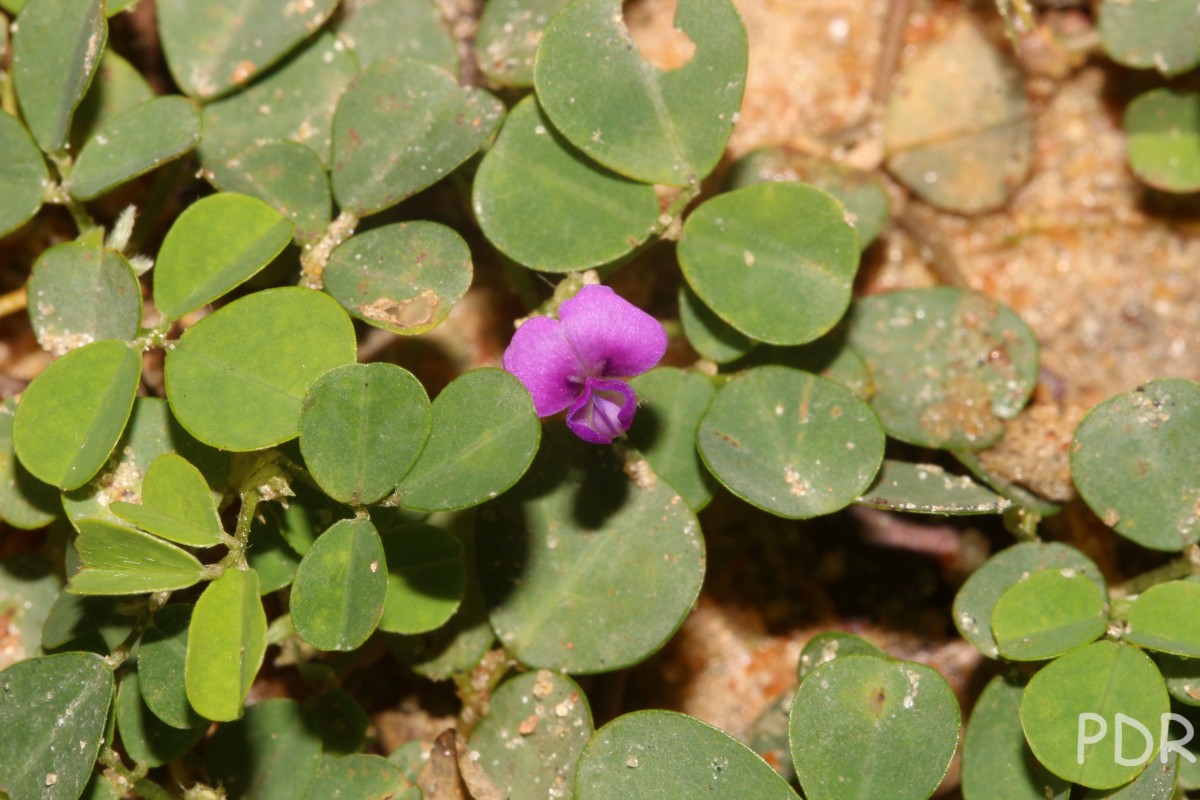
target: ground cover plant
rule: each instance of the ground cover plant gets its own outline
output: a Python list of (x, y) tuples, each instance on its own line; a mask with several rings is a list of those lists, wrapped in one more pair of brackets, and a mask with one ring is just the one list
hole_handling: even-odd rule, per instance
[[(810, 798), (1176, 798), (1200, 787), (1193, 733), (1200, 701), (1200, 454), (1200, 385), (1187, 351), (1200, 341), (1192, 230), (1200, 181), (1200, 11), (1178, 0), (1114, 0), (1044, 9), (1017, 2), (975, 8), (897, 1), (854, 17), (819, 18), (823, 38), (873, 51), (876, 71), (858, 109), (813, 136), (737, 138), (784, 115), (763, 85), (760, 43), (793, 25), (805, 11), (718, 0), (622, 3), (617, 0), (248, 0), (235, 4), (163, 0), (0, 0), (0, 260), (7, 363), (0, 428), (0, 798), (384, 798)], [(683, 636), (736, 655), (743, 632), (703, 634), (732, 574), (748, 619), (809, 620), (737, 728), (668, 687)], [(1184, 264), (1140, 304), (1107, 299), (1098, 280), (1075, 318), (1066, 291), (1029, 297), (971, 253), (1056, 269), (1115, 229), (1142, 258), (1161, 245)], [(1073, 141), (1081, 149), (1117, 141), (1116, 163), (1081, 198), (1045, 200)], [(1055, 123), (1056, 100), (1107, 74), (1112, 135)], [(1108, 303), (1145, 348), (1071, 367), (1058, 342), (1075, 327), (1104, 349)], [(761, 592), (807, 569), (831, 587), (849, 570), (859, 606), (807, 583), (771, 618)], [(882, 635), (865, 621), (910, 618), (937, 609), (920, 648)], [(952, 629), (962, 670), (936, 656), (937, 626)], [(889, 550), (945, 557), (933, 574)], [(1073, 201), (1111, 217), (1066, 214)], [(867, 544), (847, 555), (829, 536)]]

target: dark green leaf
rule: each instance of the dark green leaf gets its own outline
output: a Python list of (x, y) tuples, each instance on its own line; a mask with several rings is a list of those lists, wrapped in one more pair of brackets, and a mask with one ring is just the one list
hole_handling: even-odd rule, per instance
[(813, 636), (805, 645), (797, 665), (797, 676), (801, 682), (815, 669), (823, 664), (840, 657), (852, 655), (866, 655), (886, 659), (890, 658), (887, 654), (863, 638), (852, 634), (838, 631), (829, 631)]
[(354, 754), (340, 757), (324, 756), (321, 767), (309, 787), (306, 796), (307, 800), (327, 800), (331, 798), (353, 798), (357, 800), (410, 800), (408, 796), (399, 794), (410, 789), (410, 785), (398, 767), (379, 755)]
[(137, 764), (145, 764), (151, 767), (159, 766), (178, 757), (189, 750), (203, 738), (208, 728), (207, 721), (191, 729), (181, 729), (170, 726), (158, 719), (145, 705), (139, 691), (139, 677), (137, 672), (127, 672), (121, 681), (115, 710), (118, 728), (125, 753)]
[(459, 66), (455, 40), (447, 29), (436, 0), (342, 0), (340, 15), (335, 19), (333, 29), (364, 69), (382, 61), (394, 58), (411, 58), (431, 63), (457, 75)]
[(174, 590), (192, 586), (201, 579), (203, 566), (187, 551), (137, 530), (94, 519), (86, 519), (79, 523), (79, 537), (75, 543), (84, 567), (70, 579), (69, 589), (72, 593), (91, 595), (113, 595)]
[(121, 56), (110, 49), (106, 49), (101, 59), (99, 68), (84, 98), (78, 107), (73, 120), (70, 140), (72, 151), (78, 151), (89, 138), (103, 125), (122, 113), (155, 98), (155, 92), (138, 70)]
[(21, 123), (8, 114), (0, 114), (0, 151), (4, 156), (0, 163), (0, 183), (6, 188), (0, 195), (0, 237), (18, 228), (37, 213), (40, 208), (49, 176), (44, 160), (28, 132)]
[(568, 4), (569, 0), (493, 0), (484, 5), (477, 32), (476, 49), (480, 67), (491, 82), (506, 87), (523, 88), (532, 86), (534, 81), (534, 62), (538, 44), (549, 21)]
[[(347, 755), (359, 752), (363, 747), (370, 721), (365, 711), (346, 691), (335, 685), (328, 685), (305, 698), (303, 704), (306, 721), (321, 734), (323, 752)], [(332, 681), (336, 673), (325, 665), (309, 663), (304, 669), (323, 666), (329, 675), (320, 679)], [(307, 676), (305, 682), (314, 683)]]
[(885, 460), (876, 480), (857, 502), (872, 507), (903, 512), (950, 515), (1000, 514), (1012, 505), (1010, 501), (975, 482), (969, 476), (949, 474), (939, 465), (909, 463), (890, 460)]
[(237, 192), (255, 197), (269, 204), (295, 224), (295, 240), (303, 244), (315, 244), (330, 223), (332, 203), (328, 177), (317, 155), (309, 148), (293, 142), (268, 142), (247, 149), (226, 160), (211, 160), (206, 163), (210, 179), (217, 188), (229, 192)]
[(0, 559), (0, 619), (5, 620), (7, 633), (4, 638), (4, 648), (0, 652), (0, 669), (36, 655), (43, 642), (42, 629), (60, 589), (60, 581), (49, 562), (31, 554), (19, 554)]
[(383, 612), (387, 585), (387, 566), (379, 535), (369, 519), (339, 521), (321, 535), (301, 561), (292, 587), (291, 608), (294, 626), (302, 638), (319, 649), (347, 651), (358, 648), (376, 628)]
[(38, 480), (17, 460), (13, 445), (13, 418), (16, 402), (11, 398), (0, 403), (0, 520), (15, 528), (33, 530), (47, 525), (61, 514), (62, 505), (59, 494), (55, 487)]
[(639, 409), (635, 424), (630, 432), (630, 443), (639, 450), (655, 474), (674, 487), (693, 510), (698, 511), (707, 505), (712, 495), (713, 479), (705, 468), (696, 449), (696, 436), (699, 425), (716, 392), (711, 382), (698, 373), (671, 368), (658, 368), (635, 378), (630, 382), (639, 397)]
[(679, 292), (679, 314), (684, 333), (692, 347), (702, 356), (720, 364), (728, 363), (744, 356), (752, 350), (756, 343), (747, 336), (725, 322), (701, 301), (686, 283), (682, 283)]
[(260, 504), (256, 518), (252, 524), (246, 556), (248, 564), (260, 575), (260, 592), (265, 595), (292, 584), (301, 558), (283, 536), (281, 531), (286, 523), (282, 518), (294, 508), (298, 514), (304, 514), (303, 510), (291, 503), (289, 497), (289, 508), (287, 512), (276, 504)]
[(141, 286), (128, 261), (118, 252), (77, 240), (48, 248), (38, 257), (27, 285), (30, 320), (40, 345), (58, 356), (87, 343), (107, 339), (132, 340), (138, 332), (142, 314)]
[(459, 607), (465, 593), (467, 578), (462, 545), (456, 537), (432, 525), (413, 523), (386, 530), (381, 533), (388, 571), (386, 600), (379, 626), (381, 630), (393, 633), (416, 634), (434, 630), (445, 624)]
[(231, 800), (296, 800), (303, 798), (320, 765), (321, 739), (307, 726), (300, 704), (288, 699), (269, 699), (249, 707), (243, 720), (220, 726), (206, 747), (206, 760), (213, 778), (223, 784)]
[(1187, 72), (1200, 62), (1200, 16), (1189, 0), (1104, 0), (1099, 4), (1097, 26), (1106, 54), (1115, 61), (1126, 66), (1143, 69), (1152, 68), (1169, 77)]
[(186, 603), (176, 603), (165, 606), (154, 615), (152, 622), (143, 635), (138, 653), (138, 673), (140, 677), (140, 690), (147, 707), (164, 723), (177, 729), (189, 729), (209, 724), (207, 720), (195, 712), (188, 700), (185, 685), (185, 677), (189, 631), (194, 605)]
[(259, 595), (257, 574), (252, 570), (243, 571), (229, 568), (205, 589), (195, 606), (188, 632), (185, 680), (187, 699), (194, 710), (204, 717), (219, 721), (233, 720), (241, 716), (243, 704), (264, 657), (266, 646), (266, 617)]

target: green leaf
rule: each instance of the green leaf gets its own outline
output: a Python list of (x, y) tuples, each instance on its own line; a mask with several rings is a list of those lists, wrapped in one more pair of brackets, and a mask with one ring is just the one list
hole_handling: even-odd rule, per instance
[(1034, 758), (1025, 739), (1020, 720), (1020, 705), (1024, 690), (1023, 685), (998, 675), (993, 677), (975, 704), (964, 734), (961, 771), (963, 795), (972, 800), (1069, 800), (1070, 784), (1052, 774)]
[(1123, 639), (1146, 648), (1192, 658), (1200, 658), (1200, 623), (1194, 612), (1200, 604), (1200, 584), (1192, 581), (1176, 580), (1152, 586), (1137, 597), (1129, 610), (1128, 629)]
[(910, 662), (896, 662), (875, 657), (855, 655), (837, 658), (813, 670), (800, 685), (792, 706), (789, 735), (793, 759), (802, 790), (809, 800), (866, 800), (885, 796), (894, 800), (923, 800), (931, 795), (943, 779), (958, 742), (960, 714), (955, 696), (943, 677), (926, 666)]
[(1010, 660), (1039, 661), (1055, 657), (1075, 647), (1088, 643), (1103, 635), (1107, 627), (1107, 611), (1105, 598), (1093, 580), (1083, 573), (1070, 568), (1061, 570), (1040, 570), (1026, 575), (1006, 589), (994, 605), (991, 617), (992, 628), (1001, 656)]
[(191, 729), (181, 729), (170, 726), (158, 719), (145, 705), (139, 691), (139, 676), (137, 672), (128, 672), (121, 680), (115, 709), (117, 725), (125, 753), (137, 764), (145, 764), (150, 767), (160, 766), (182, 755), (198, 743), (204, 736), (209, 726), (207, 721)]
[(51, 153), (63, 150), (67, 142), (73, 114), (84, 96), (105, 47), (107, 34), (103, 0), (30, 0), (18, 16), (12, 42), (12, 76), (23, 117), (34, 138), (43, 151)]
[(685, 282), (680, 285), (678, 302), (681, 326), (690, 345), (702, 356), (720, 364), (731, 362), (746, 355), (756, 346), (754, 341), (724, 321), (698, 298), (693, 290)]
[(258, 198), (274, 208), (295, 224), (294, 238), (301, 244), (315, 244), (330, 223), (332, 201), (328, 177), (317, 155), (309, 148), (293, 142), (268, 142), (247, 149), (227, 160), (206, 161), (207, 174), (214, 186), (223, 191), (241, 193)]
[(598, 730), (587, 744), (576, 770), (575, 797), (579, 800), (726, 800), (796, 800), (797, 796), (788, 784), (757, 755), (729, 735), (694, 718), (671, 711), (650, 710), (624, 714)]
[(858, 236), (847, 221), (845, 208), (827, 193), (805, 184), (763, 183), (708, 199), (687, 218), (678, 245), (678, 256), (685, 278), (698, 297), (726, 323), (753, 339), (777, 344), (792, 345), (807, 343), (830, 331), (846, 312), (859, 260)]
[(511, 111), (494, 146), (485, 154), (473, 184), (474, 215), (488, 240), (508, 257), (530, 268), (550, 272), (578, 271), (612, 262), (629, 254), (653, 233), (659, 217), (658, 199), (652, 186), (637, 183), (601, 168), (565, 141), (543, 114), (536, 99), (530, 95)]
[(319, 537), (300, 563), (291, 592), (291, 613), (296, 630), (304, 640), (321, 650), (350, 651), (362, 645), (380, 622), (387, 591), (387, 565), (379, 535), (369, 519), (340, 520)]
[(198, 200), (177, 217), (162, 244), (154, 272), (154, 295), (160, 312), (169, 319), (175, 319), (220, 297), (250, 278), (274, 259), (290, 241), (294, 230), (294, 224), (273, 208), (257, 198), (233, 193), (220, 193)]
[(1115, 396), (1093, 408), (1077, 427), (1070, 452), (1072, 477), (1084, 501), (1105, 523), (1130, 540), (1156, 550), (1179, 551), (1200, 539), (1197, 512), (1200, 490), (1193, 478), (1200, 468), (1200, 453), (1193, 445), (1200, 433), (1200, 384), (1180, 379), (1153, 381), (1133, 391)]
[(87, 653), (65, 653), (58, 655), (35, 658), (18, 663), (0, 673), (0, 718), (5, 721), (4, 735), (0, 737), (0, 785), (12, 799), (74, 800), (80, 796), (91, 774), (105, 729), (105, 722), (114, 691), (113, 673), (101, 657)]
[(431, 422), (430, 404), (423, 386), (410, 372), (392, 364), (350, 364), (330, 370), (309, 387), (300, 415), (300, 445), (306, 465), (321, 488), (334, 499), (354, 505), (374, 503), (390, 492), (416, 461), (429, 434)]
[(340, 13), (334, 20), (333, 29), (337, 36), (353, 54), (363, 69), (385, 60), (396, 58), (410, 58), (428, 62), (456, 75), (459, 67), (456, 43), (446, 26), (435, 0), (349, 0), (341, 4)]
[(1181, 74), (1200, 64), (1200, 18), (1190, 0), (1104, 0), (1099, 5), (1096, 25), (1106, 54), (1119, 64), (1140, 69), (1154, 68), (1167, 77)]
[(384, 226), (355, 235), (333, 251), (323, 277), (325, 290), (352, 314), (377, 327), (403, 335), (414, 335), (429, 331), (442, 323), (470, 285), (473, 273), (470, 250), (460, 235), (451, 228), (432, 222), (418, 221)]
[(378, 63), (357, 76), (343, 95), (334, 118), (332, 175), (334, 195), (341, 207), (360, 217), (386, 209), (438, 181), (475, 153), (499, 125), (505, 109), (502, 103), (484, 90), (461, 88), (452, 76), (440, 68), (424, 62), (406, 59)]
[(1172, 192), (1191, 192), (1200, 190), (1200, 93), (1175, 91), (1161, 87), (1141, 94), (1128, 105), (1123, 115), (1123, 126), (1127, 135), (1128, 154), (1131, 167), (1139, 179), (1156, 188)]
[(977, 478), (1010, 501), (1042, 517), (1048, 517), (1057, 514), (1062, 510), (1062, 506), (1046, 499), (1026, 488), (1010, 476), (1001, 474), (983, 460), (978, 452), (966, 450), (953, 450), (951, 454)]
[(626, 29), (619, 0), (577, 0), (552, 19), (541, 40), (535, 65), (535, 83), (538, 99), (556, 128), (574, 145), (596, 161), (613, 170), (641, 182), (683, 187), (704, 178), (713, 170), (724, 151), (742, 101), (748, 58), (747, 34), (735, 8), (728, 0), (684, 0), (677, 9), (675, 24), (694, 44), (694, 55), (686, 64), (665, 73), (644, 60)]
[(1200, 660), (1175, 656), (1163, 653), (1155, 653), (1155, 660), (1164, 678), (1169, 693), (1173, 699), (1190, 706), (1200, 706)]
[(816, 668), (836, 658), (852, 655), (864, 655), (891, 660), (886, 653), (861, 637), (840, 631), (828, 631), (816, 635), (804, 645), (797, 667), (798, 680), (802, 681)]
[(264, 506), (264, 513), (268, 520), (273, 519), (277, 522), (280, 534), (292, 549), (301, 556), (306, 554), (319, 535), (337, 521), (355, 516), (353, 509), (330, 498), (322, 492), (299, 481), (291, 483), (294, 496), (287, 498), (287, 508), (276, 505)]
[(507, 491), (525, 472), (537, 451), (541, 435), (541, 427), (527, 390), (514, 376), (502, 370), (489, 368), (469, 371), (447, 385), (432, 403), (432, 427), (429, 439), (415, 465), (399, 484), (396, 495), (404, 508), (422, 511), (454, 510), (476, 505)]
[(309, 800), (327, 800), (331, 798), (354, 798), (358, 800), (411, 800), (400, 793), (409, 790), (411, 786), (398, 767), (379, 755), (354, 754), (339, 757), (326, 756), (322, 759), (321, 768), (310, 785), (305, 796)]
[(1035, 386), (1038, 373), (1038, 343), (1033, 333), (1011, 310), (981, 294), (948, 286), (890, 292), (856, 300), (850, 320), (849, 343), (867, 363), (875, 387), (872, 402), (890, 436), (925, 447), (982, 449), (993, 442), (1003, 433), (1002, 421), (1020, 413)]
[(163, 723), (178, 729), (189, 729), (208, 725), (208, 720), (196, 713), (188, 701), (185, 679), (189, 631), (194, 605), (186, 603), (173, 603), (157, 611), (142, 637), (137, 662), (141, 695), (147, 706)]
[(146, 533), (100, 520), (89, 519), (79, 522), (80, 533), (76, 543), (84, 568), (72, 577), (68, 588), (72, 593), (90, 595), (129, 594), (175, 590), (191, 586), (201, 580), (203, 566), (190, 553)]
[(1080, 800), (1173, 800), (1181, 795), (1177, 794), (1177, 788), (1186, 790), (1184, 772), (1178, 768), (1181, 762), (1177, 755), (1164, 764), (1160, 758), (1154, 758), (1134, 781), (1110, 791), (1102, 790), (1088, 790), (1079, 796)]
[(480, 578), (491, 607), (491, 624), (507, 650), (525, 665), (574, 673), (606, 672), (639, 662), (660, 648), (677, 628), (695, 601), (704, 572), (704, 546), (694, 514), (665, 482), (639, 484), (629, 479), (611, 448), (596, 448), (559, 427), (550, 429), (534, 464), (516, 487), (481, 512), (479, 541)]
[[(25, 467), (40, 480), (64, 489), (74, 489), (89, 480), (104, 464), (121, 435), (130, 414), (141, 373), (141, 354), (122, 341), (106, 340), (88, 344), (70, 352), (44, 370), (27, 388), (15, 414), (13, 432), (16, 453)], [(71, 420), (71, 425), (64, 425), (63, 420)]]
[(206, 166), (235, 159), (253, 146), (270, 141), (289, 141), (309, 148), (317, 155), (322, 165), (329, 166), (331, 156), (332, 122), (339, 99), (357, 70), (355, 59), (331, 33), (322, 32), (278, 66), (241, 91), (206, 105), (204, 109), (204, 138), (200, 146), (200, 154)]
[(994, 209), (1003, 204), (1029, 174), (1034, 160), (1033, 129), (1023, 75), (1009, 57), (996, 48), (970, 18), (962, 18), (942, 40), (927, 46), (898, 73), (884, 116), (884, 144), (888, 169), (906, 186), (924, 200), (941, 209), (968, 214)]
[[(1169, 711), (1169, 699), (1161, 676), (1150, 658), (1135, 648), (1103, 640), (1072, 651), (1056, 659), (1035, 675), (1027, 686), (1021, 704), (1021, 724), (1035, 756), (1055, 775), (1091, 788), (1110, 789), (1130, 781), (1141, 772), (1146, 761), (1157, 753), (1161, 717)], [(1127, 726), (1122, 754), (1115, 753), (1117, 713), (1126, 715), (1148, 730), (1153, 740), (1147, 742)], [(1090, 744), (1086, 737), (1098, 734), (1100, 722), (1079, 717), (1083, 714), (1095, 714), (1103, 719), (1108, 735)], [(1117, 756), (1138, 762), (1128, 765), (1118, 762)], [(1144, 744), (1146, 748), (1145, 760), (1136, 760)]]
[(34, 216), (41, 207), (45, 188), (50, 179), (45, 162), (29, 133), (21, 123), (8, 114), (0, 114), (0, 151), (5, 155), (0, 164), (0, 184), (5, 185), (5, 190), (0, 196), (0, 237), (18, 228)]
[(143, 480), (141, 505), (120, 501), (112, 504), (111, 509), (116, 515), (148, 532), (177, 543), (197, 547), (207, 547), (221, 543), (223, 530), (216, 506), (203, 475), (183, 457), (169, 452), (155, 460)]
[(249, 535), (249, 546), (245, 552), (248, 564), (260, 577), (260, 593), (265, 595), (287, 586), (293, 582), (301, 557), (288, 543), (281, 532), (286, 523), (284, 516), (294, 508), (299, 516), (304, 510), (291, 502), (289, 497), (289, 509), (286, 511), (276, 504), (259, 504)]
[(0, 403), (0, 520), (15, 528), (33, 530), (47, 525), (60, 515), (62, 506), (58, 491), (53, 487), (37, 479), (17, 460), (13, 445), (13, 417), (17, 403), (11, 398)]
[(110, 49), (106, 49), (102, 56), (98, 70), (83, 99), (76, 110), (72, 123), (70, 139), (72, 151), (78, 151), (89, 138), (101, 127), (120, 114), (155, 98), (155, 92), (139, 71), (125, 59)]
[(5, 649), (0, 657), (0, 666), (7, 666), (34, 656), (42, 645), (42, 629), (60, 589), (60, 580), (53, 570), (50, 562), (32, 554), (17, 554), (0, 559), (0, 617), (6, 621)]
[(734, 165), (726, 182), (727, 188), (732, 190), (764, 182), (799, 182), (809, 184), (827, 192), (843, 204), (859, 236), (860, 248), (864, 250), (876, 239), (890, 220), (890, 205), (884, 184), (876, 173), (859, 170), (844, 164), (784, 147), (766, 147), (751, 152), (743, 157)]
[(711, 382), (701, 374), (672, 368), (658, 368), (630, 380), (639, 398), (639, 409), (636, 423), (630, 432), (630, 443), (640, 451), (656, 475), (674, 487), (695, 512), (707, 505), (712, 496), (713, 479), (703, 465), (696, 448), (696, 436), (699, 425), (716, 392)]
[(258, 575), (252, 570), (228, 569), (204, 590), (195, 606), (188, 632), (185, 680), (187, 699), (194, 710), (206, 718), (221, 721), (233, 720), (241, 716), (243, 704), (264, 657), (266, 646), (266, 618), (258, 591)]
[(314, 0), (301, 4), (283, 4), (269, 0), (248, 0), (227, 6), (209, 3), (198, 4), (187, 0), (160, 0), (156, 5), (159, 33), (169, 69), (176, 83), (186, 94), (203, 99), (212, 98), (244, 83), (273, 64), (324, 23), (336, 6), (338, 0)]
[(387, 567), (387, 594), (379, 629), (393, 633), (416, 634), (434, 630), (445, 624), (460, 606), (466, 589), (467, 578), (462, 545), (456, 537), (434, 526), (415, 522), (381, 532)]
[(356, 355), (354, 331), (351, 322), (332, 297), (304, 288), (286, 287), (257, 292), (236, 300), (187, 330), (167, 357), (165, 371), (168, 400), (179, 421), (200, 440), (220, 448), (241, 451), (261, 449), (298, 436), (302, 401), (313, 382), (330, 369), (354, 362)]
[(999, 658), (1000, 651), (993, 633), (993, 609), (1002, 595), (1025, 575), (1041, 570), (1071, 570), (1080, 572), (1092, 580), (1103, 595), (1108, 594), (1104, 578), (1094, 563), (1075, 548), (1057, 543), (1028, 542), (1015, 545), (999, 552), (989, 559), (967, 579), (956, 596), (953, 607), (954, 621), (961, 635), (983, 654), (991, 658)]
[(243, 720), (219, 726), (206, 748), (206, 760), (213, 779), (222, 783), (231, 800), (296, 800), (304, 797), (320, 766), (321, 740), (308, 726), (300, 705), (292, 700), (277, 698), (259, 702), (247, 709)]
[(861, 399), (869, 401), (875, 391), (871, 375), (864, 361), (848, 344), (844, 326), (840, 326), (829, 333), (816, 340), (803, 345), (789, 347), (770, 345), (759, 345), (732, 366), (733, 370), (760, 366), (782, 366), (809, 372), (837, 383), (850, 390)]
[(915, 513), (955, 515), (1000, 514), (1011, 506), (1011, 501), (974, 482), (969, 476), (948, 474), (942, 467), (932, 464), (915, 464), (885, 459), (882, 467), (873, 484), (858, 500), (859, 504), (882, 509)]
[(105, 124), (88, 140), (72, 168), (68, 182), (68, 189), (73, 196), (85, 200), (91, 199), (192, 150), (200, 140), (200, 113), (194, 103), (176, 95), (157, 98), (122, 114)]
[(831, 513), (852, 503), (871, 483), (882, 461), (885, 438), (877, 417), (867, 405), (846, 388), (818, 376), (784, 367), (758, 367), (738, 376), (719, 391), (701, 422), (697, 436), (700, 455), (715, 477), (740, 498), (781, 517), (806, 518)]
[(476, 51), (481, 69), (491, 83), (508, 88), (530, 88), (534, 81), (534, 63), (538, 45), (549, 22), (570, 0), (493, 0), (484, 5), (476, 36)]
[[(63, 650), (91, 650), (90, 644), (99, 642), (99, 649), (92, 651), (105, 654), (125, 639), (132, 630), (133, 619), (122, 615), (120, 598), (111, 596), (83, 596), (72, 594), (64, 589), (56, 597), (42, 628), (42, 648), (44, 652)], [(73, 545), (67, 552), (74, 553)], [(73, 572), (77, 570), (69, 565)]]
[(78, 240), (48, 248), (38, 257), (27, 285), (30, 320), (40, 345), (58, 356), (87, 343), (108, 339), (132, 340), (137, 334), (142, 316), (141, 286), (128, 261), (118, 252)]
[(478, 762), (506, 798), (565, 797), (572, 794), (577, 761), (593, 730), (592, 716), (583, 690), (570, 678), (542, 670), (522, 674), (507, 680), (491, 694), (487, 714), (470, 735), (469, 749), (480, 754)]

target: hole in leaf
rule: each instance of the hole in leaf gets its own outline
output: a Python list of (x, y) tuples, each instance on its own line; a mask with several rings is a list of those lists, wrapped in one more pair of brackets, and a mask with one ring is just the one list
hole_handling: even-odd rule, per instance
[(642, 57), (660, 71), (669, 71), (677, 69), (690, 62), (694, 55), (696, 46), (684, 32), (675, 27), (674, 22), (676, 15), (676, 0), (631, 0), (623, 3), (622, 12), (625, 24), (633, 41)]

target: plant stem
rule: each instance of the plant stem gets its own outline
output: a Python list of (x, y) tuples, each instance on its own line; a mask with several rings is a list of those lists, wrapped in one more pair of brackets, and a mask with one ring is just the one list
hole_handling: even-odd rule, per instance
[(1133, 597), (1158, 584), (1181, 579), (1200, 573), (1200, 545), (1194, 545), (1189, 547), (1181, 557), (1143, 573), (1130, 577), (1119, 586), (1110, 591), (1110, 595), (1114, 600)]
[(44, 196), (45, 202), (62, 205), (66, 207), (76, 226), (78, 233), (82, 234), (96, 227), (96, 223), (87, 210), (83, 203), (72, 197), (65, 187), (73, 165), (73, 161), (70, 155), (64, 151), (48, 154), (49, 159), (57, 172), (58, 182), (48, 188)]
[(0, 318), (23, 311), (27, 308), (27, 296), (25, 287), (23, 286), (0, 296)]
[(330, 224), (320, 240), (314, 245), (305, 245), (301, 258), (302, 273), (301, 285), (318, 290), (323, 287), (323, 272), (334, 249), (352, 235), (359, 221), (359, 217), (348, 211), (343, 211)]

